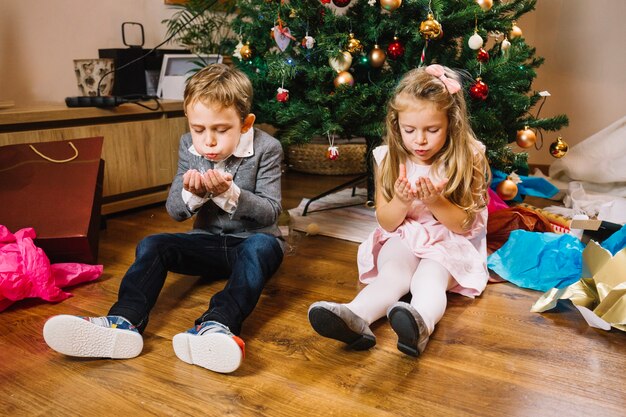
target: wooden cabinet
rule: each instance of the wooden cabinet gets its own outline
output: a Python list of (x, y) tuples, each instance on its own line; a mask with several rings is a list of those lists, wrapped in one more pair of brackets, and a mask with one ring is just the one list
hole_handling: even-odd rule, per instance
[[(163, 201), (167, 198), (167, 190), (176, 171), (180, 135), (188, 131), (181, 101), (162, 101), (160, 110), (152, 111), (130, 103), (109, 109), (97, 108), (68, 108), (63, 105), (58, 105), (0, 110), (0, 146), (13, 144), (68, 140), (96, 136), (104, 136), (102, 157), (105, 161), (102, 215)], [(150, 102), (145, 102), (149, 106), (155, 106)]]

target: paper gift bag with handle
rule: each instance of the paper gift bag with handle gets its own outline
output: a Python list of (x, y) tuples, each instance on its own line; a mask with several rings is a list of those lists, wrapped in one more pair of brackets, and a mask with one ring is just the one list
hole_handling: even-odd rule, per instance
[(103, 137), (93, 137), (63, 141), (9, 145), (0, 147), (0, 222), (14, 232), (22, 228), (33, 227), (36, 233), (35, 244), (42, 248), (52, 263), (65, 262), (96, 263), (97, 259), (104, 166), (101, 156)]

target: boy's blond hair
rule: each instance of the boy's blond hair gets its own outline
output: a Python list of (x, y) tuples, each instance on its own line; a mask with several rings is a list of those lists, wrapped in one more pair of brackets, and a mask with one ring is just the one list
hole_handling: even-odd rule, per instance
[(186, 85), (184, 93), (184, 109), (198, 101), (206, 105), (217, 105), (223, 108), (233, 106), (239, 114), (242, 120), (246, 118), (251, 111), (252, 106), (253, 92), (252, 84), (246, 75), (238, 69), (222, 64), (211, 64), (200, 70), (189, 79)]

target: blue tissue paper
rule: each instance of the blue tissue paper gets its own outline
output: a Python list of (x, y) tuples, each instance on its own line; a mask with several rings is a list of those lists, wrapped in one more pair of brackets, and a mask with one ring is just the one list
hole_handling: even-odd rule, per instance
[(580, 240), (570, 234), (543, 233), (515, 230), (510, 233), (509, 239), (503, 246), (488, 257), (488, 267), (504, 279), (521, 287), (544, 292), (554, 288), (563, 288), (579, 280), (582, 274), (582, 253), (584, 246)]
[(613, 255), (615, 255), (626, 246), (626, 224), (621, 229), (614, 233), (608, 238), (602, 242), (601, 246), (609, 251)]

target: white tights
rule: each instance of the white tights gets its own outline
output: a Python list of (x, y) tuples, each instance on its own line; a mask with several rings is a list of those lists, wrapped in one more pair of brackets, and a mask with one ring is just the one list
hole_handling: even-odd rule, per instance
[(444, 267), (436, 261), (417, 258), (399, 238), (395, 237), (385, 242), (378, 256), (378, 276), (373, 282), (362, 289), (352, 301), (345, 305), (353, 312), (370, 324), (386, 315), (387, 309), (407, 293), (411, 292), (411, 299), (410, 303), (420, 314), (424, 320), (431, 334), (436, 324), (442, 317), (445, 311), (447, 303), (446, 291), (455, 285), (455, 281)]

